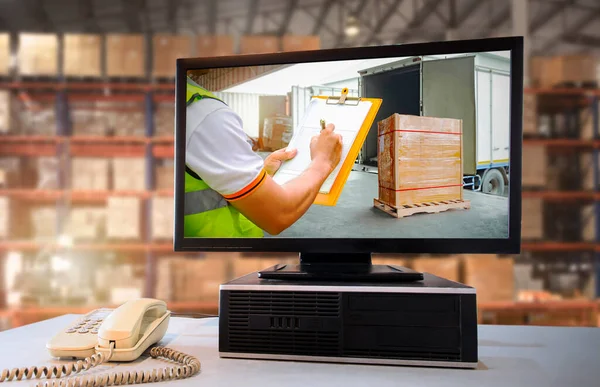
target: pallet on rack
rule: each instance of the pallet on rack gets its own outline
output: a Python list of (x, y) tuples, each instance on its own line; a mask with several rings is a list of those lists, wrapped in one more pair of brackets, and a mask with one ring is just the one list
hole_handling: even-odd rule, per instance
[(445, 201), (421, 203), (399, 207), (392, 206), (375, 198), (373, 206), (388, 214), (397, 218), (401, 218), (413, 215), (419, 213), (437, 213), (452, 210), (470, 209), (470, 201), (466, 200), (449, 200)]

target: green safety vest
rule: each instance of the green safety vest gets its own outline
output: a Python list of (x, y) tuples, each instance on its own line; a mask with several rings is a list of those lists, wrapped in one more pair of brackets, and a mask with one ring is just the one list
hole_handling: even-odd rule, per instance
[[(206, 237), (221, 238), (254, 237), (259, 238), (264, 236), (263, 231), (249, 220), (225, 200), (223, 196), (211, 188), (195, 173), (186, 165), (185, 181), (184, 218), (184, 237)], [(188, 106), (192, 103), (208, 98), (215, 99), (224, 102), (188, 78), (187, 85), (186, 101)]]

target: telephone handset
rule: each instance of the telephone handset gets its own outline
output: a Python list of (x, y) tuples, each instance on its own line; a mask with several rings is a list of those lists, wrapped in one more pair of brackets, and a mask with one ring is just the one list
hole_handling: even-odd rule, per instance
[[(127, 302), (114, 310), (104, 308), (92, 311), (74, 322), (49, 340), (46, 346), (52, 356), (59, 358), (73, 358), (82, 359), (75, 362), (52, 367), (34, 367), (26, 369), (3, 370), (0, 376), (0, 381), (36, 378), (48, 378), (66, 376), (80, 372), (109, 361), (131, 361), (137, 359), (151, 346), (161, 340), (167, 331), (170, 315), (166, 303), (160, 300), (142, 298)], [(145, 372), (118, 373), (67, 380), (67, 385), (86, 385), (86, 383), (96, 386), (153, 382), (190, 377), (200, 371), (200, 363), (196, 358), (164, 347), (153, 346), (148, 354), (153, 357), (163, 357), (181, 364), (182, 365)]]

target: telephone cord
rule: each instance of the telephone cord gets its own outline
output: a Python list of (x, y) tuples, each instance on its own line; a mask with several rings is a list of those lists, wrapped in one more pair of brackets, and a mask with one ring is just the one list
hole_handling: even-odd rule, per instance
[(60, 378), (81, 372), (109, 361), (112, 356), (114, 347), (111, 343), (108, 356), (98, 353), (79, 361), (65, 364), (60, 366), (46, 367), (16, 368), (10, 371), (4, 369), (0, 376), (0, 382), (13, 380), (32, 379), (30, 378), (40, 379), (44, 378), (49, 379), (53, 377), (59, 380), (51, 380), (36, 384), (36, 387), (103, 387), (107, 386), (148, 383), (158, 382), (188, 378), (199, 372), (201, 368), (201, 363), (197, 358), (168, 348), (156, 346), (149, 349), (149, 355), (153, 358), (161, 357), (179, 363), (179, 365), (144, 371), (132, 371), (112, 372), (99, 375), (81, 376), (65, 379)]

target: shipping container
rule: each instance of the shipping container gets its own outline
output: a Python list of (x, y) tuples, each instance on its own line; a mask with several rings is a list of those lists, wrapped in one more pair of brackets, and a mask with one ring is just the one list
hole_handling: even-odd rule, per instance
[(466, 185), (472, 186), (485, 192), (503, 195), (508, 181), (510, 126), (509, 112), (510, 104), (510, 59), (504, 55), (488, 53), (478, 53), (447, 56), (422, 56), (409, 58), (360, 71), (360, 88), (361, 96), (382, 98), (383, 102), (359, 155), (359, 162), (368, 165), (377, 165), (377, 123), (395, 113), (434, 117), (463, 119), (463, 169)]

